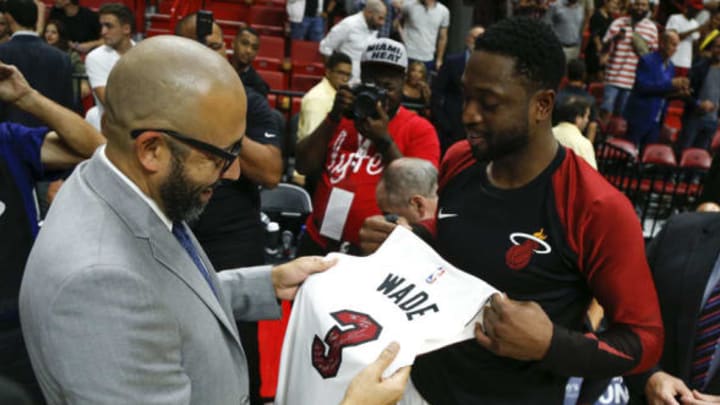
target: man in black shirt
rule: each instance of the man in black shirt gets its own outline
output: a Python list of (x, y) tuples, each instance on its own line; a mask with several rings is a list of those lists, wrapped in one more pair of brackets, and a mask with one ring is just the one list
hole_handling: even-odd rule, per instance
[[(266, 98), (244, 83), (247, 99), (247, 120), (246, 135), (240, 156), (241, 176), (238, 180), (221, 182), (214, 190), (213, 195), (197, 222), (191, 225), (194, 233), (213, 265), (218, 271), (264, 264), (264, 251), (263, 226), (260, 220), (260, 201), (259, 186), (274, 188), (280, 180), (282, 171), (282, 137)], [(260, 386), (258, 334), (257, 322), (238, 322), (238, 328), (243, 347), (247, 357), (250, 383), (250, 404), (255, 405), (263, 404), (259, 394)], [(225, 53), (222, 31), (218, 24), (214, 23), (212, 33), (205, 38), (205, 44), (224, 57)], [(196, 14), (191, 14), (179, 22), (175, 32), (179, 35), (196, 40)]]
[(86, 53), (94, 48), (103, 44), (100, 34), (100, 26), (98, 14), (86, 7), (79, 6), (79, 0), (56, 0), (55, 6), (50, 13), (50, 20), (58, 20), (62, 22), (67, 32), (72, 48), (81, 53)]
[(252, 65), (257, 55), (260, 46), (258, 33), (251, 28), (241, 28), (233, 41), (233, 55), (231, 61), (239, 75), (246, 89), (249, 87), (253, 89), (264, 97), (268, 94), (270, 87), (255, 70)]

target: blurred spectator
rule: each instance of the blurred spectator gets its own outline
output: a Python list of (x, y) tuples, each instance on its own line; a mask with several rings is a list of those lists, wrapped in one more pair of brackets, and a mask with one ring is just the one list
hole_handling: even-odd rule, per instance
[(37, 116), (39, 122), (45, 122), (49, 127), (30, 128), (14, 123), (4, 122), (0, 124), (0, 216), (0, 262), (2, 266), (0, 277), (0, 374), (22, 384), (26, 390), (34, 396), (36, 401), (42, 401), (42, 395), (30, 364), (21, 332), (18, 309), (18, 296), (26, 262), (34, 240), (39, 230), (39, 221), (33, 190), (36, 182), (53, 178), (91, 155), (97, 146), (104, 142), (103, 137), (73, 112), (56, 104), (30, 87), (18, 69), (0, 63), (0, 99)]
[(79, 6), (79, 0), (56, 0), (55, 5), (49, 14), (49, 19), (61, 21), (67, 30), (71, 48), (81, 53), (86, 53), (90, 51), (95, 47), (103, 45), (103, 41), (101, 37), (101, 28), (98, 14), (86, 7)]
[[(380, 213), (375, 197), (376, 186), (386, 165), (403, 156), (424, 158), (437, 166), (440, 154), (437, 136), (433, 127), (427, 120), (401, 106), (402, 90), (407, 67), (407, 58), (404, 46), (398, 42), (385, 38), (371, 42), (362, 56), (362, 83), (374, 85), (383, 89), (388, 93), (383, 101), (376, 103), (370, 101), (354, 104), (355, 97), (348, 88), (338, 88), (333, 107), (321, 125), (296, 145), (297, 171), (305, 175), (319, 175), (319, 179), (313, 199), (313, 211), (306, 223), (306, 232), (299, 242), (298, 256), (314, 253), (325, 253), (339, 250), (359, 253), (359, 229), (366, 217)], [(354, 121), (345, 117), (350, 111), (354, 114)]]
[(376, 189), (376, 198), (379, 209), (385, 214), (394, 214), (404, 218), (411, 224), (434, 218), (437, 208), (438, 197), (437, 192), (438, 185), (437, 181), (438, 173), (434, 165), (427, 160), (416, 158), (400, 158), (391, 162), (385, 169)]
[(673, 30), (665, 30), (661, 37), (660, 47), (657, 51), (646, 54), (639, 61), (634, 85), (626, 106), (624, 114), (628, 127), (626, 137), (639, 146), (658, 141), (663, 118), (667, 107), (667, 98), (671, 96), (687, 95), (689, 91), (689, 80), (684, 77), (675, 77), (673, 64), (670, 59), (677, 49), (679, 41), (679, 35)]
[(384, 0), (387, 10), (388, 10), (384, 25), (379, 30), (378, 37), (390, 38), (396, 40), (401, 40), (400, 34), (402, 15), (403, 0)]
[(286, 7), (291, 30), (290, 35), (292, 40), (299, 40), (320, 41), (323, 36), (325, 28), (325, 20), (323, 16), (323, 0), (288, 0)]
[(702, 38), (699, 44), (699, 49), (702, 56), (710, 57), (709, 46), (710, 42), (720, 35), (720, 10), (715, 10), (709, 20), (708, 24), (701, 27), (701, 36)]
[[(66, 51), (70, 57), (74, 75), (86, 75), (85, 65), (80, 55), (69, 46), (69, 41), (63, 24), (58, 20), (50, 20), (46, 25), (43, 34), (45, 41), (49, 44), (65, 52)], [(91, 91), (87, 79), (74, 79), (72, 80), (79, 80), (79, 94), (77, 93), (78, 87), (74, 85), (73, 88), (75, 99), (83, 98), (89, 95)]]
[(328, 57), (335, 51), (339, 51), (349, 56), (353, 63), (351, 83), (357, 83), (360, 78), (360, 58), (369, 43), (378, 36), (378, 30), (385, 22), (387, 13), (387, 9), (382, 0), (369, 0), (363, 10), (347, 17), (333, 27), (326, 36), (320, 43), (319, 48), (320, 53)]
[[(247, 105), (247, 122), (239, 159), (242, 176), (237, 180), (223, 180), (214, 188), (212, 196), (198, 220), (192, 224), (192, 230), (216, 271), (260, 265), (265, 263), (263, 238), (257, 238), (265, 232), (260, 217), (260, 197), (259, 186), (273, 188), (279, 183), (282, 171), (282, 159), (281, 146), (283, 142), (282, 134), (276, 123), (272, 110), (264, 97), (250, 87), (246, 87)], [(250, 405), (261, 405), (260, 388), (261, 382), (259, 361), (258, 322), (247, 322), (237, 321), (241, 341), (247, 358), (250, 389)], [(212, 33), (205, 38), (204, 44), (226, 59), (226, 54), (221, 27), (213, 22)], [(177, 35), (196, 40), (197, 14), (193, 13), (183, 19), (182, 27), (177, 31)]]
[(427, 69), (434, 72), (441, 68), (444, 59), (450, 21), (450, 14), (448, 8), (436, 0), (404, 0), (401, 36), (407, 48), (409, 61), (420, 61), (426, 64)]
[(718, 105), (720, 105), (720, 37), (716, 37), (710, 44), (711, 58), (703, 57), (696, 61), (690, 72), (690, 84), (691, 90), (690, 95), (685, 104), (682, 131), (680, 138), (680, 144), (682, 148), (694, 147), (709, 149), (712, 140), (718, 128)]
[(584, 7), (579, 0), (559, 0), (551, 4), (544, 16), (542, 21), (550, 25), (562, 45), (567, 60), (579, 58), (582, 41), (582, 34), (585, 18), (585, 11)]
[(553, 113), (553, 120), (554, 126), (552, 129), (553, 134), (560, 144), (572, 150), (594, 168), (597, 169), (595, 152), (592, 144), (583, 134), (590, 120), (590, 109), (591, 105), (585, 99), (578, 97), (569, 97), (556, 104)]
[(702, 28), (694, 18), (703, 8), (703, 4), (702, 0), (685, 0), (685, 12), (681, 14), (675, 14), (670, 16), (665, 27), (668, 30), (674, 30), (678, 33), (680, 40), (676, 53), (672, 56), (671, 60), (675, 66), (676, 74), (679, 76), (687, 77), (688, 73), (693, 61), (693, 43), (701, 38), (699, 31)]
[(414, 61), (409, 64), (407, 76), (403, 88), (403, 93), (402, 102), (413, 105), (406, 107), (424, 116), (428, 107), (430, 106), (431, 92), (428, 82), (428, 77), (426, 65), (419, 61)]
[(257, 55), (260, 46), (259, 35), (254, 29), (247, 27), (241, 27), (233, 41), (233, 53), (231, 61), (239, 75), (244, 86), (252, 88), (264, 97), (269, 93), (270, 87), (265, 81), (257, 72), (252, 65)]
[(352, 62), (349, 56), (341, 52), (334, 52), (327, 60), (325, 66), (325, 77), (316, 85), (307, 92), (302, 98), (299, 119), (297, 137), (298, 142), (310, 134), (320, 125), (332, 108), (336, 92), (339, 87), (347, 85), (352, 72)]
[(618, 6), (618, 0), (604, 0), (601, 7), (596, 10), (590, 19), (589, 26), (590, 37), (585, 52), (585, 59), (587, 67), (587, 73), (591, 81), (602, 80), (605, 66), (607, 59), (607, 55), (600, 52), (603, 48), (602, 41), (604, 36), (613, 20), (613, 15), (617, 14)]
[(439, 71), (438, 76), (432, 81), (431, 110), (433, 117), (433, 123), (437, 129), (443, 154), (454, 142), (465, 138), (465, 129), (461, 119), (463, 102), (461, 80), (468, 59), (475, 45), (476, 39), (484, 33), (485, 29), (481, 26), (474, 26), (469, 30), (465, 40), (466, 49), (460, 53), (449, 55)]
[(10, 40), (11, 36), (12, 33), (5, 17), (3, 13), (0, 13), (0, 44), (6, 43)]
[[(37, 19), (37, 7), (33, 0), (9, 0), (4, 3), (4, 16), (13, 34), (10, 41), (0, 45), (0, 61), (16, 66), (23, 74), (32, 87), (50, 99), (70, 109), (75, 107), (73, 98), (72, 79), (72, 67), (69, 56), (64, 52), (47, 44), (35, 31)], [(8, 103), (2, 102), (0, 106), (0, 121), (10, 121), (29, 126), (40, 126), (45, 124), (34, 116)]]
[[(594, 96), (587, 92), (585, 84), (586, 78), (586, 67), (585, 62), (581, 59), (574, 59), (567, 62), (567, 78), (568, 80), (565, 86), (560, 89), (556, 97), (555, 104), (556, 106), (560, 104), (570, 97), (577, 98), (582, 98), (591, 108), (590, 118), (591, 122), (597, 120), (597, 115)], [(591, 140), (593, 139), (589, 136), (588, 136)]]
[(131, 38), (135, 28), (135, 19), (132, 11), (126, 6), (120, 3), (106, 3), (99, 10), (99, 19), (101, 26), (101, 34), (104, 45), (100, 46), (89, 53), (86, 58), (86, 68), (89, 80), (95, 99), (98, 115), (102, 116), (105, 99), (105, 88), (109, 74), (121, 56), (131, 49), (136, 44)]
[(609, 51), (608, 62), (606, 66), (603, 102), (601, 106), (601, 118), (604, 122), (611, 115), (622, 115), (627, 99), (633, 86), (639, 57), (657, 48), (658, 36), (656, 25), (647, 17), (649, 6), (648, 0), (635, 0), (630, 9), (630, 16), (615, 19), (608, 29), (603, 39), (603, 52)]

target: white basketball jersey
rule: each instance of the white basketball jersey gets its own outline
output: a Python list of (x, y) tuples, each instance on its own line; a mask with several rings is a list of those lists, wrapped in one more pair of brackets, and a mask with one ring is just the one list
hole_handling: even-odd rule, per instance
[(496, 290), (481, 280), (450, 265), (413, 233), (398, 226), (376, 253), (367, 257), (357, 257), (340, 254), (329, 255), (339, 259), (338, 264), (329, 270), (309, 277), (301, 287), (295, 300), (283, 346), (276, 404), (283, 405), (329, 404), (336, 405), (341, 401), (352, 378), (362, 369), (375, 360), (383, 349), (392, 341), (400, 343), (400, 352), (385, 374), (390, 375), (399, 368), (413, 363), (416, 356), (473, 337), (475, 320), (481, 318), (483, 305)]

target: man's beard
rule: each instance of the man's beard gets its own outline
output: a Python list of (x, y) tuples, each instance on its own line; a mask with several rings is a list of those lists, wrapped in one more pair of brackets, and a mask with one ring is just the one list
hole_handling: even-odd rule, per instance
[(518, 126), (499, 132), (487, 133), (486, 146), (483, 150), (479, 146), (471, 144), (471, 149), (473, 156), (477, 160), (481, 162), (490, 162), (502, 158), (526, 147), (529, 143), (528, 124)]
[(200, 216), (204, 210), (206, 205), (201, 198), (202, 193), (210, 186), (194, 186), (190, 180), (185, 176), (184, 169), (184, 165), (180, 159), (173, 152), (170, 174), (167, 179), (160, 187), (160, 197), (163, 203), (166, 215), (172, 222), (185, 221), (190, 223), (196, 221)]

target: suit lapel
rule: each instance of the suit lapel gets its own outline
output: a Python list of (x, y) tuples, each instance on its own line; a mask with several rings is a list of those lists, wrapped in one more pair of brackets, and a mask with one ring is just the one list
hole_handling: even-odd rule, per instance
[(225, 300), (213, 267), (207, 259), (197, 241), (192, 236), (192, 240), (204, 263), (218, 292), (217, 298), (193, 261), (168, 228), (152, 210), (147, 203), (101, 160), (98, 154), (104, 152), (101, 147), (87, 164), (84, 171), (89, 185), (116, 213), (127, 225), (136, 237), (148, 241), (153, 257), (164, 267), (184, 282), (212, 312), (233, 337), (236, 342), (240, 345), (238, 334), (234, 324), (232, 314), (226, 302), (222, 306), (218, 300)]
[(713, 221), (704, 226), (701, 234), (696, 236), (696, 242), (693, 248), (688, 252), (689, 256), (681, 278), (683, 285), (681, 292), (683, 297), (695, 297), (691, 299), (682, 299), (683, 306), (678, 312), (677, 326), (678, 334), (678, 356), (680, 360), (679, 369), (682, 374), (681, 378), (686, 381), (689, 379), (694, 346), (694, 339), (697, 327), (697, 316), (701, 309), (702, 298), (709, 278), (718, 255), (720, 244), (720, 225), (719, 221)]

